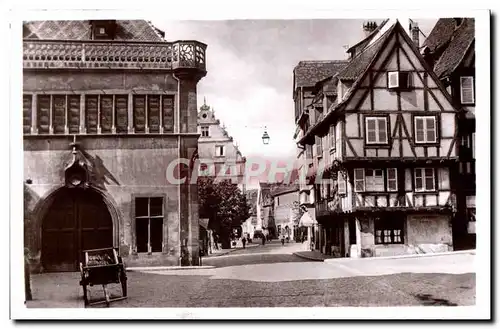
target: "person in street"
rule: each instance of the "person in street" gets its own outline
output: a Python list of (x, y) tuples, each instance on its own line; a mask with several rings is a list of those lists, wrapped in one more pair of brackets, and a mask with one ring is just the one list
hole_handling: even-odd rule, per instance
[(265, 245), (266, 239), (264, 235), (262, 235), (262, 245)]
[(245, 248), (246, 244), (246, 239), (244, 235), (242, 239), (243, 248)]
[(282, 246), (284, 246), (285, 240), (285, 238), (282, 234), (281, 236), (281, 240)]

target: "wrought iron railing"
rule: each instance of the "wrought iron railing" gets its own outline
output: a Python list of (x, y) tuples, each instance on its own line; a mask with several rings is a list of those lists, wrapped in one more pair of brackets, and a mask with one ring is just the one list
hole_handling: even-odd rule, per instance
[(50, 40), (32, 40), (24, 39), (23, 44), (23, 65), (24, 69), (34, 68), (41, 69), (45, 68), (52, 69), (89, 68), (148, 69), (178, 69), (185, 68), (196, 69), (206, 71), (206, 63), (205, 59), (206, 45), (197, 41), (151, 42), (88, 41)]

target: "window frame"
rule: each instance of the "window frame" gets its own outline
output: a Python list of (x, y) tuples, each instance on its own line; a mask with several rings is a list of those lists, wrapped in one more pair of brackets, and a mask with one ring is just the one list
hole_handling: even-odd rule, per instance
[(346, 179), (343, 174), (343, 173), (339, 171), (337, 177), (337, 194), (340, 196), (345, 196), (347, 193), (347, 183)]
[[(467, 75), (469, 76), (460, 76), (459, 84), (460, 96), (460, 100), (461, 104), (468, 105), (476, 104), (475, 103), (475, 77), (471, 75)], [(463, 81), (469, 79), (471, 80), (471, 88), (470, 88), (472, 91), (472, 100), (470, 101), (464, 101), (463, 92), (464, 88), (463, 87)]]
[[(365, 133), (364, 140), (366, 146), (389, 145), (389, 133), (390, 129), (389, 124), (389, 117), (384, 115), (380, 116), (372, 115), (368, 115), (363, 118), (365, 119), (364, 130)], [(375, 121), (375, 141), (369, 141), (368, 134), (369, 131), (368, 126), (368, 121), (373, 120)], [(384, 119), (385, 126), (384, 124), (385, 130), (385, 141), (380, 141), (380, 130), (379, 121)]]
[[(132, 194), (132, 202), (131, 217), (134, 221), (133, 234), (134, 250), (134, 254), (145, 254), (162, 253), (167, 238), (164, 234), (164, 229), (166, 218), (166, 194)], [(161, 251), (152, 251), (151, 234), (151, 219), (162, 219), (161, 246)], [(138, 240), (137, 223), (138, 218), (140, 220), (148, 220), (148, 224), (147, 251), (138, 251), (137, 238)], [(137, 216), (137, 198), (148, 198), (148, 216)], [(151, 199), (156, 199), (154, 198), (161, 199), (162, 208), (161, 206), (162, 215), (157, 215), (151, 216)]]
[[(419, 168), (414, 168), (413, 172), (414, 178), (413, 183), (414, 181), (414, 191), (418, 193), (432, 192), (436, 192), (437, 188), (436, 177), (436, 172), (435, 168), (423, 167), (417, 167)], [(425, 174), (426, 169), (427, 170), (432, 170), (433, 175), (432, 176), (433, 187), (432, 189), (428, 189), (425, 185), (426, 179), (428, 178)], [(420, 171), (421, 173), (420, 179), (422, 180), (422, 188), (418, 189), (417, 186), (417, 171)]]
[[(204, 125), (200, 127), (201, 137), (210, 137), (209, 131), (209, 127), (208, 125), (206, 126)], [(206, 135), (203, 133), (206, 132)]]
[[(420, 115), (414, 115), (413, 118), (413, 127), (414, 139), (414, 143), (420, 145), (431, 144), (435, 144), (439, 143), (439, 138), (438, 125), (439, 121), (437, 116), (435, 115), (422, 115), (418, 114)], [(434, 123), (434, 141), (430, 141), (427, 139), (429, 130), (427, 124), (427, 119), (433, 119)], [(424, 140), (420, 142), (417, 138), (417, 120), (422, 120), (423, 122), (423, 132)]]
[[(397, 192), (398, 190), (398, 173), (397, 168), (387, 168), (386, 171), (386, 186), (388, 187), (385, 189), (389, 192)], [(390, 176), (389, 173), (390, 169), (394, 171), (394, 178), (392, 179), (388, 176)], [(393, 189), (390, 188), (390, 181), (394, 181), (395, 185), (395, 188)]]
[[(374, 227), (374, 235), (375, 245), (404, 245), (405, 237), (405, 225), (402, 220), (399, 224), (397, 219), (391, 218), (385, 218), (383, 219), (379, 218), (375, 220)], [(399, 241), (396, 241), (396, 237), (399, 237)], [(398, 231), (399, 235), (395, 233)]]
[[(381, 168), (354, 168), (353, 175), (354, 188), (354, 192), (361, 193), (367, 192), (369, 193), (373, 192), (375, 193), (390, 192), (394, 192), (388, 189), (388, 184), (386, 184), (388, 174), (387, 169), (395, 169), (397, 168), (389, 168), (385, 169)], [(371, 178), (372, 176), (374, 183), (378, 176), (375, 175), (378, 170), (382, 173), (381, 184), (381, 188), (379, 189), (374, 188), (378, 185), (367, 185), (367, 177), (370, 176)], [(367, 170), (372, 170), (372, 174), (367, 176)], [(358, 186), (358, 182), (362, 182), (362, 190)], [(397, 192), (397, 170), (396, 171), (396, 190)]]
[[(225, 155), (225, 145), (216, 145), (215, 148), (215, 156), (218, 157), (224, 157)], [(219, 153), (221, 154), (219, 154), (218, 150), (222, 150), (223, 151)]]

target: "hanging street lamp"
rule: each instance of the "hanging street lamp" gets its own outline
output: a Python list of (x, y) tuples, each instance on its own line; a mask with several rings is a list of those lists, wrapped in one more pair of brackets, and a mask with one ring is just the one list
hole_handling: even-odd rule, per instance
[(268, 145), (270, 141), (270, 137), (267, 131), (266, 127), (265, 126), (264, 131), (262, 138), (263, 142), (264, 145)]

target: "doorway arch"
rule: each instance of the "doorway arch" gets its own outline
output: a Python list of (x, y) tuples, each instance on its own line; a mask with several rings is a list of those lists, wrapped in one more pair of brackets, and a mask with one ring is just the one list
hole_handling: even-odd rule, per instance
[(57, 271), (77, 271), (83, 256), (82, 250), (113, 247), (113, 220), (103, 197), (93, 189), (79, 189), (63, 187), (54, 193), (51, 203), (42, 219), (41, 254), (41, 260), (44, 271), (50, 272)]

